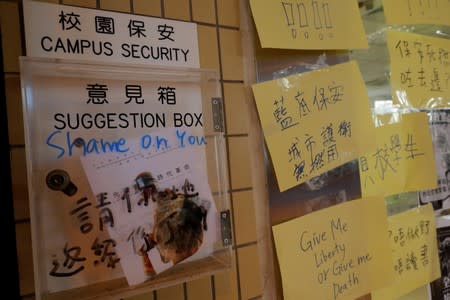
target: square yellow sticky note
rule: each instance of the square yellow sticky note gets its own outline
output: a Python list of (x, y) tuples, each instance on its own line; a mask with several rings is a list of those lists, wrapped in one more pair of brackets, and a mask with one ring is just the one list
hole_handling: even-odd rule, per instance
[[(391, 85), (393, 101), (407, 107), (422, 108), (427, 108), (448, 107), (450, 104), (449, 96), (450, 92), (450, 39), (430, 37), (406, 32), (387, 31), (387, 44), (390, 56), (391, 76)], [(450, 10), (447, 10), (447, 14), (450, 15)]]
[(360, 157), (359, 163), (359, 167), (362, 195), (365, 196), (382, 195), (387, 196), (401, 193), (435, 188), (437, 183), (436, 166), (434, 156), (433, 146), (429, 127), (428, 118), (426, 113), (412, 113), (403, 115), (399, 123), (385, 125), (377, 128), (376, 129), (375, 139), (377, 144), (374, 150)]
[(338, 49), (367, 48), (368, 44), (356, 0), (350, 0), (285, 0), (281, 1), (273, 0), (250, 0), (251, 9), (258, 33), (262, 48), (302, 49)]
[(256, 84), (252, 86), (264, 134), (274, 167), (280, 191), (293, 187), (311, 178), (352, 160), (370, 151), (375, 145), (375, 141), (370, 137), (374, 136), (374, 128), (366, 89), (357, 64), (352, 61), (323, 69)]
[(383, 197), (354, 200), (338, 205), (274, 226), (273, 230), (275, 245), (281, 273), (284, 299), (288, 300), (309, 299), (332, 299), (337, 300), (354, 299), (376, 289), (383, 287), (391, 282), (393, 276), (392, 263), (387, 232), (388, 228), (386, 210)]
[(450, 1), (446, 0), (383, 0), (383, 7), (386, 18), (386, 24), (435, 24), (450, 25)]
[(390, 268), (394, 271), (395, 277), (389, 286), (383, 288), (372, 293), (372, 300), (393, 300), (414, 290), (419, 287), (441, 277), (439, 258), (437, 248), (436, 229), (433, 209), (431, 204), (428, 204), (422, 207), (413, 209), (403, 213), (389, 217), (388, 220), (389, 227), (388, 231), (393, 258), (393, 264)]

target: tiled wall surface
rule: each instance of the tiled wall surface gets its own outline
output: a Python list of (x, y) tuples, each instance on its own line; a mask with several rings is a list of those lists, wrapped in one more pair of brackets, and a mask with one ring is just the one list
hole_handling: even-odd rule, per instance
[[(260, 299), (262, 294), (257, 248), (250, 157), (248, 138), (248, 130), (247, 103), (244, 92), (244, 80), (239, 9), (239, 0), (63, 0), (45, 0), (48, 2), (124, 12), (196, 22), (198, 29), (201, 67), (214, 68), (220, 71), (222, 94), (224, 98), (229, 175), (231, 205), (233, 212), (234, 257), (232, 270), (194, 281), (155, 291), (149, 294), (128, 298), (135, 300), (210, 300)], [(15, 214), (17, 242), (17, 250), (19, 262), (20, 284), (22, 299), (34, 299), (29, 211), (28, 204), (26, 176), (25, 153), (20, 88), (20, 78), (18, 57), (25, 54), (22, 31), (21, 0), (0, 0), (0, 19), (5, 68), (7, 105)]]

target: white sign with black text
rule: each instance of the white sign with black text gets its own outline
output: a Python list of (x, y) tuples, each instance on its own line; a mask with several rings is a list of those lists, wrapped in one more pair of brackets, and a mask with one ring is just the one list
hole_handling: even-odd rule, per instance
[(194, 23), (99, 10), (52, 4), (25, 0), (23, 4), (27, 56), (90, 60), (98, 61), (141, 64), (199, 68), (199, 58), (197, 32), (197, 25)]

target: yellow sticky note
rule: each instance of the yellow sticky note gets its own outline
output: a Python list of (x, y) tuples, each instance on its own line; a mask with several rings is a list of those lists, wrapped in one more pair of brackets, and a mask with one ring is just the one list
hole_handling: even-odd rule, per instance
[(425, 205), (388, 218), (389, 227), (388, 231), (392, 252), (393, 264), (390, 268), (394, 271), (395, 277), (389, 286), (383, 288), (372, 293), (372, 300), (394, 300), (440, 277), (440, 266), (437, 248), (436, 229), (433, 209), (431, 204)]
[(435, 24), (450, 25), (450, 1), (446, 0), (383, 0), (383, 6), (387, 24)]
[(253, 91), (266, 141), (274, 167), (280, 191), (291, 188), (309, 179), (354, 159), (370, 151), (375, 145), (374, 139), (368, 138), (375, 134), (366, 89), (357, 64), (353, 61), (331, 67), (252, 85)]
[(427, 113), (411, 113), (403, 115), (400, 122), (386, 125), (376, 128), (375, 138), (377, 145), (374, 150), (360, 157), (359, 169), (362, 192), (363, 196), (383, 195), (386, 196), (407, 192), (435, 188), (437, 181), (436, 170), (433, 147), (428, 121)]
[(288, 300), (309, 299), (330, 299), (337, 300), (354, 299), (365, 294), (388, 284), (393, 277), (392, 263), (389, 245), (386, 209), (383, 197), (376, 197), (356, 200), (337, 205), (272, 227), (277, 255), (281, 273), (284, 299)]
[[(422, 108), (433, 108), (449, 106), (450, 82), (450, 40), (403, 32), (393, 31), (387, 31), (387, 44), (390, 56), (391, 76), (391, 84), (393, 101), (398, 104), (409, 107)], [(450, 9), (445, 13), (450, 14)]]
[(261, 44), (263, 48), (302, 49), (336, 49), (367, 48), (368, 44), (356, 0), (323, 0), (319, 1), (315, 0), (250, 0), (251, 9)]

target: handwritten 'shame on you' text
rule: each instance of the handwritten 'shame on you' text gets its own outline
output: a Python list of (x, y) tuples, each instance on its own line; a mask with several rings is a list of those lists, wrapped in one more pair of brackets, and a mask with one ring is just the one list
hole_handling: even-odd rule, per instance
[(207, 144), (205, 137), (200, 135), (191, 135), (188, 131), (180, 129), (175, 129), (172, 135), (168, 136), (155, 134), (143, 134), (137, 139), (129, 141), (124, 137), (114, 139), (96, 138), (85, 139), (76, 136), (70, 131), (63, 131), (57, 130), (50, 133), (46, 140), (46, 144), (55, 155), (57, 159), (65, 157), (71, 157), (76, 155), (85, 156), (92, 154), (121, 153), (126, 153), (132, 151), (140, 151), (163, 152), (171, 149), (188, 147), (189, 146), (199, 146)]
[(320, 285), (325, 285), (331, 281), (333, 299), (337, 299), (342, 295), (361, 283), (357, 271), (358, 266), (368, 263), (372, 260), (370, 253), (364, 253), (355, 257), (347, 257), (347, 244), (341, 241), (345, 235), (351, 235), (349, 226), (342, 218), (333, 218), (330, 222), (330, 227), (328, 231), (317, 232), (303, 231), (300, 233), (299, 250), (303, 253), (312, 254), (317, 272), (317, 280)]

